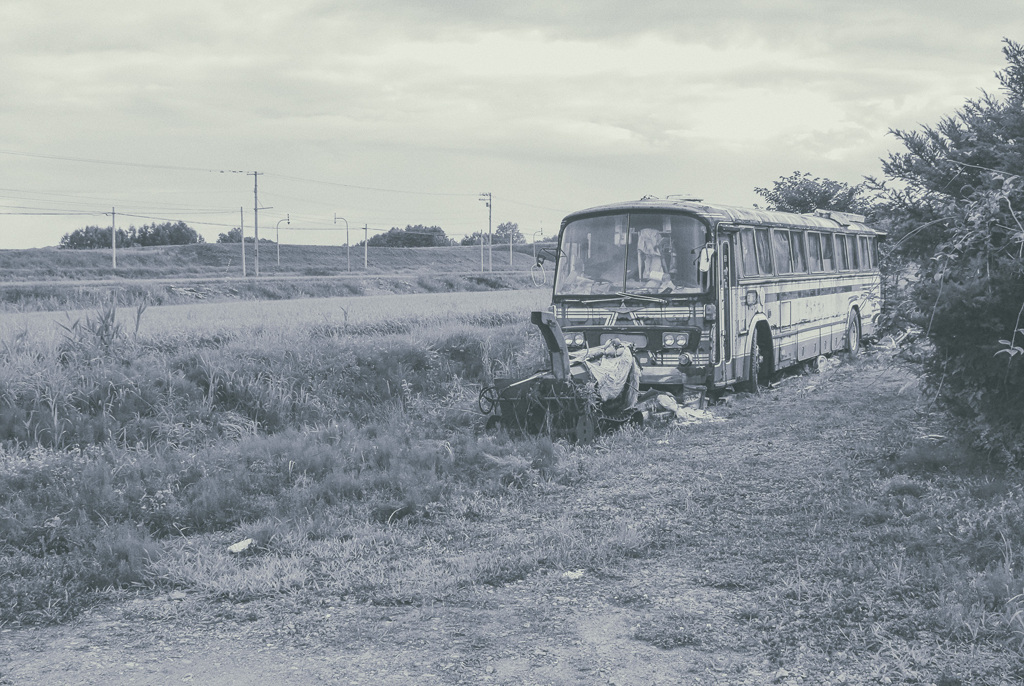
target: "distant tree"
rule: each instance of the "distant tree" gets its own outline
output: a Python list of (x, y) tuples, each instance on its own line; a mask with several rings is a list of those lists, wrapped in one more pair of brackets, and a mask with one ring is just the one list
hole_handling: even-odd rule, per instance
[[(58, 246), (65, 249), (86, 249), (111, 248), (111, 232), (110, 227), (88, 226), (63, 235)], [(128, 232), (122, 229), (117, 229), (117, 247), (128, 247), (130, 236)]]
[(508, 244), (511, 237), (513, 243), (524, 243), (525, 239), (518, 227), (518, 224), (514, 222), (506, 222), (499, 224), (495, 232), (495, 243)]
[(460, 241), (460, 245), (465, 246), (479, 245), (482, 239), (486, 245), (487, 241), (487, 236), (486, 232), (478, 231), (465, 236)]
[(755, 192), (766, 200), (768, 210), (798, 213), (811, 213), (817, 209), (841, 211), (869, 215), (873, 209), (867, 183), (851, 185), (826, 178), (813, 177), (809, 174), (796, 171), (788, 177), (781, 177), (773, 183), (772, 188), (754, 188)]
[[(158, 245), (181, 245), (205, 242), (203, 238), (193, 229), (183, 222), (169, 222), (162, 224), (145, 225), (141, 228), (117, 229), (117, 247), (151, 246)], [(88, 226), (63, 235), (58, 247), (70, 249), (93, 249), (110, 247), (110, 227)]]
[(241, 228), (236, 227), (231, 229), (226, 233), (220, 233), (216, 242), (221, 244), (230, 243), (242, 243), (242, 237)]
[(130, 229), (132, 245), (145, 246), (170, 245), (185, 245), (205, 242), (203, 238), (193, 229), (183, 222), (179, 221), (145, 225), (137, 229), (133, 225)]
[(500, 224), (490, 237), (486, 231), (477, 231), (463, 237), (460, 241), (460, 245), (466, 246), (479, 245), (482, 239), (484, 244), (487, 245), (489, 239), (496, 245), (507, 245), (509, 241), (509, 235), (511, 235), (514, 243), (525, 243), (525, 238), (518, 228), (518, 224), (513, 222), (506, 222)]
[(393, 227), (388, 232), (371, 237), (367, 242), (369, 246), (382, 247), (429, 247), (448, 246), (454, 244), (439, 226), (408, 225), (403, 229)]

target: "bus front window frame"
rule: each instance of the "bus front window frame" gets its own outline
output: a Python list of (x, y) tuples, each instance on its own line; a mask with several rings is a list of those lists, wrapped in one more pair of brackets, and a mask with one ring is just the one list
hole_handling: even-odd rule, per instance
[(708, 293), (710, 287), (706, 279), (701, 280), (697, 262), (700, 248), (705, 246), (711, 234), (705, 221), (689, 214), (661, 211), (657, 212), (626, 212), (585, 216), (567, 223), (562, 232), (560, 260), (556, 272), (554, 296), (566, 297), (627, 293), (641, 295), (696, 295)]

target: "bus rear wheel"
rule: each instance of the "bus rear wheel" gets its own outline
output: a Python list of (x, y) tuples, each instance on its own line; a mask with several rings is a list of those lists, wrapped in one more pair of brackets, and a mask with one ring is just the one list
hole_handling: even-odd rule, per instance
[(861, 335), (859, 318), (855, 312), (850, 312), (846, 335), (846, 348), (850, 357), (855, 358), (859, 356), (861, 345)]

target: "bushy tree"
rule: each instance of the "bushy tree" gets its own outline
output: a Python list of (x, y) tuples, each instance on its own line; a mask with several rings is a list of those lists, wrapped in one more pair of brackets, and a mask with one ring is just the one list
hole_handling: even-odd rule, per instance
[[(88, 249), (111, 248), (111, 231), (110, 227), (87, 226), (64, 235), (59, 242), (59, 247), (66, 249)], [(129, 232), (122, 229), (117, 229), (117, 247), (129, 247)]]
[(428, 247), (449, 246), (453, 243), (439, 226), (408, 225), (403, 229), (393, 227), (388, 232), (370, 237), (368, 241), (368, 246), (391, 247)]
[(909, 294), (917, 308), (917, 320), (936, 347), (930, 367), (933, 379), (951, 408), (968, 420), (986, 445), (1021, 459), (1024, 455), (1024, 180), (1024, 46), (1007, 39), (1002, 50), (1008, 64), (998, 73), (1001, 95), (984, 93), (935, 125), (913, 131), (891, 130), (906, 150), (890, 154), (883, 164), (884, 180), (871, 180), (873, 187), (885, 194), (886, 210), (891, 220), (891, 242), (896, 251), (916, 265), (919, 271)]
[(242, 243), (242, 233), (240, 227), (235, 227), (224, 233), (220, 233), (216, 242), (220, 244), (235, 243)]
[(483, 241), (484, 245), (487, 245), (488, 241), (488, 236), (486, 232), (478, 231), (465, 236), (460, 241), (461, 246), (470, 246), (479, 245)]
[(129, 230), (131, 245), (142, 246), (173, 245), (185, 245), (205, 242), (203, 237), (185, 223), (179, 221), (145, 225), (137, 229), (133, 225)]
[(489, 241), (495, 245), (507, 245), (511, 235), (513, 243), (525, 243), (525, 238), (519, 229), (518, 224), (514, 222), (503, 222), (498, 225), (492, 235), (488, 236), (488, 232), (484, 231), (478, 231), (463, 237), (460, 241), (460, 245), (467, 246), (479, 245), (482, 238), (484, 245), (487, 245)]
[(868, 185), (863, 183), (853, 185), (825, 178), (813, 177), (809, 174), (796, 171), (787, 177), (781, 177), (773, 183), (771, 188), (754, 188), (755, 192), (766, 200), (768, 210), (780, 211), (804, 214), (819, 209), (831, 210), (868, 215), (872, 212), (872, 200)]
[(517, 223), (513, 222), (505, 222), (499, 224), (495, 232), (495, 243), (504, 244), (508, 244), (511, 237), (512, 243), (524, 243), (525, 239), (523, 235), (520, 231)]
[[(182, 245), (205, 242), (203, 237), (185, 223), (179, 221), (145, 225), (139, 228), (132, 226), (126, 230), (117, 228), (117, 247), (153, 246), (160, 245)], [(64, 235), (59, 244), (60, 248), (77, 249), (110, 248), (110, 227), (88, 226)]]

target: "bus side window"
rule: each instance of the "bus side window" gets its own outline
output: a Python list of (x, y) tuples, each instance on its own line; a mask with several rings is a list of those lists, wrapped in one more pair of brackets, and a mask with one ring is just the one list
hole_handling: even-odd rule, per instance
[(870, 264), (873, 269), (878, 267), (877, 239), (874, 237), (872, 237), (868, 239), (869, 241), (869, 246)]
[(868, 269), (872, 267), (868, 245), (868, 237), (859, 237), (858, 240), (860, 246), (861, 260), (861, 265), (862, 269)]
[(773, 245), (774, 249), (775, 263), (779, 274), (791, 273), (793, 270), (793, 262), (788, 231), (775, 229), (774, 232), (774, 238)]
[(851, 269), (858, 270), (861, 268), (858, 249), (857, 237), (853, 236), (846, 236), (849, 251)]
[(808, 259), (808, 265), (811, 272), (822, 272), (822, 267), (821, 239), (819, 234), (814, 232), (807, 233)]
[(820, 235), (822, 250), (823, 271), (832, 272), (836, 271), (834, 252), (833, 235), (824, 233)]
[(768, 275), (772, 274), (771, 246), (770, 239), (770, 235), (768, 229), (755, 229), (755, 239), (759, 273), (763, 275)]
[(838, 255), (838, 271), (845, 271), (849, 270), (848, 248), (847, 247), (846, 236), (842, 234), (837, 234), (835, 237), (836, 247)]
[(791, 231), (791, 238), (793, 261), (793, 271), (799, 273), (806, 273), (807, 269), (806, 254), (804, 238), (805, 235), (803, 231)]
[(743, 276), (755, 276), (758, 274), (757, 261), (755, 246), (754, 233), (752, 229), (746, 228), (740, 231), (739, 238), (742, 273)]

